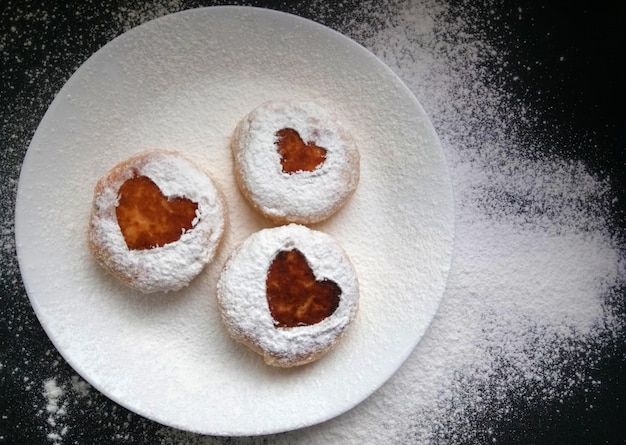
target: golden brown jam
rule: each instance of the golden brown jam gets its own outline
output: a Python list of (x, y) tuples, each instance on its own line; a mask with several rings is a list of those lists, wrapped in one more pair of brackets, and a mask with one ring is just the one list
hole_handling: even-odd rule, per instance
[(304, 255), (297, 248), (287, 251), (282, 251), (277, 254), (270, 266), (266, 281), (266, 293), (271, 315), (275, 322), (275, 327), (290, 327), (312, 325), (320, 322), (334, 313), (338, 306), (342, 289), (333, 281), (326, 279), (317, 281)]
[(118, 195), (119, 204), (116, 208), (117, 220), (127, 245), (130, 250), (142, 250), (161, 246), (178, 240), (184, 231), (192, 230), (192, 221), (196, 218), (197, 203), (185, 198), (179, 198), (167, 199), (155, 183), (146, 176), (137, 176), (125, 181), (120, 188)]
[(282, 169), (284, 173), (292, 174), (299, 171), (313, 171), (325, 161), (327, 149), (317, 146), (314, 142), (310, 141), (305, 144), (296, 130), (289, 128), (285, 128), (276, 132), (277, 141), (276, 143), (277, 149), (281, 157), (281, 161)]

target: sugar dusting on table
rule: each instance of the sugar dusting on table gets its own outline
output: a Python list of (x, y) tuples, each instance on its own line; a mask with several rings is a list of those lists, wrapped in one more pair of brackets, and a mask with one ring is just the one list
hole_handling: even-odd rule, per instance
[[(564, 159), (551, 153), (546, 141), (529, 135), (540, 117), (529, 104), (515, 102), (507, 90), (489, 82), (486, 66), (502, 60), (500, 50), (487, 44), (479, 28), (489, 21), (472, 15), (477, 11), (456, 11), (439, 2), (427, 0), (411, 1), (363, 1), (357, 16), (344, 19), (336, 28), (366, 46), (395, 70), (424, 106), (442, 139), (454, 183), (457, 221), (456, 248), (448, 288), (434, 324), (406, 363), (388, 383), (354, 410), (321, 425), (272, 437), (273, 443), (365, 443), (375, 436), (377, 443), (432, 443), (499, 442), (507, 433), (497, 426), (515, 427), (515, 419), (527, 419), (533, 407), (549, 405), (556, 409), (550, 415), (566, 409), (574, 394), (589, 393), (588, 410), (594, 411), (593, 392), (605, 383), (592, 370), (624, 335), (623, 291), (625, 274), (623, 248), (610, 222), (615, 198), (607, 180), (597, 176), (582, 162)], [(107, 410), (107, 401), (68, 370), (60, 371), (56, 365), (50, 367), (51, 376), (41, 384), (38, 415), (51, 443), (60, 443), (72, 433), (73, 416), (91, 409), (102, 430), (111, 432), (111, 440), (130, 441), (127, 430), (149, 435), (152, 443), (238, 443), (238, 439), (204, 437), (158, 426), (122, 410)], [(3, 283), (13, 283), (18, 275), (14, 252), (12, 218), (17, 172), (11, 171), (7, 183), (3, 182), (1, 236)], [(137, 24), (181, 8), (181, 2), (163, 0), (151, 6), (117, 11), (109, 31), (112, 37)], [(312, 15), (323, 22), (331, 15), (326, 6), (311, 5)], [(16, 134), (16, 141), (26, 142), (25, 129), (5, 127)], [(20, 375), (19, 367), (2, 363), (0, 371)], [(25, 391), (37, 387), (24, 375)], [(240, 443), (261, 443), (266, 439), (239, 439)], [(3, 163), (11, 155), (9, 151), (1, 153)], [(57, 352), (51, 350), (47, 358), (51, 363)], [(16, 326), (22, 316), (13, 315)], [(41, 80), (37, 73), (30, 73), (33, 79)], [(24, 364), (31, 359), (25, 352)]]

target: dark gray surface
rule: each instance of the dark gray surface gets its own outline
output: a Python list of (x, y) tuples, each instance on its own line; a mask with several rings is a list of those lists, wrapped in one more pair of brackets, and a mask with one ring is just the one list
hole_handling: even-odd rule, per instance
[[(58, 4), (3, 0), (0, 4), (0, 40), (2, 84), (0, 91), (0, 183), (2, 222), (0, 229), (1, 264), (0, 291), (0, 443), (53, 443), (45, 412), (45, 400), (41, 392), (44, 381), (55, 376), (68, 382), (75, 374), (50, 343), (32, 310), (21, 281), (15, 253), (12, 213), (20, 168), (30, 140), (49, 104), (73, 71), (96, 50), (117, 35), (149, 18), (193, 7), (211, 5), (219, 2), (161, 2), (160, 6), (134, 6), (134, 2), (120, 1)], [(484, 11), (498, 11), (484, 32), (486, 38), (507, 49), (511, 62), (507, 69), (518, 74), (520, 80), (507, 86), (513, 94), (534, 105), (545, 120), (545, 130), (546, 150), (557, 150), (569, 158), (582, 160), (601, 177), (607, 177), (617, 198), (608, 229), (621, 234), (625, 221), (624, 169), (626, 148), (625, 73), (620, 63), (626, 52), (626, 8), (616, 1), (604, 4), (532, 6), (521, 2), (485, 2)], [(538, 400), (531, 403), (510, 393), (510, 414), (507, 418), (474, 415), (468, 409), (468, 418), (478, 432), (471, 438), (455, 437), (452, 430), (440, 443), (474, 443), (478, 437), (499, 439), (496, 443), (624, 443), (626, 436), (626, 340), (604, 343), (601, 359), (580, 370), (603, 382), (593, 393), (577, 387), (565, 407)], [(89, 398), (73, 397), (71, 414), (62, 420), (68, 427), (61, 443), (158, 443), (161, 426), (123, 409), (92, 389)], [(373, 18), (371, 2), (366, 11), (358, 1), (303, 3), (259, 1), (251, 4), (295, 13), (340, 30), (351, 21), (366, 23)], [(624, 289), (619, 289), (609, 303), (618, 318), (625, 319)], [(527, 71), (526, 66), (540, 62), (541, 69)], [(463, 2), (450, 2), (462, 14)], [(552, 133), (556, 121), (563, 134)], [(520, 20), (519, 7), (525, 10)], [(224, 437), (223, 443), (233, 443)]]

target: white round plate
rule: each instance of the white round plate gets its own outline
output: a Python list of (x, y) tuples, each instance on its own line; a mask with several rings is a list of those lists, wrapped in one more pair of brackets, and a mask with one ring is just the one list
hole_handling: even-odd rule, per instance
[[(353, 41), (319, 24), (284, 13), (247, 7), (211, 7), (177, 13), (144, 24), (111, 41), (85, 62), (58, 93), (34, 135), (23, 164), (17, 196), (16, 237), (18, 256), (25, 287), (37, 316), (54, 345), (73, 368), (93, 386), (122, 406), (165, 425), (211, 435), (255, 435), (291, 430), (327, 420), (356, 406), (384, 383), (403, 363), (425, 332), (434, 315), (444, 291), (453, 248), (453, 206), (451, 185), (441, 145), (425, 112), (404, 84), (378, 59)], [(215, 298), (215, 285), (221, 267), (232, 249), (251, 233), (269, 225), (244, 202), (233, 179), (229, 137), (239, 119), (263, 101), (290, 98), (314, 99), (339, 115), (356, 140), (361, 152), (361, 181), (355, 195), (337, 215), (314, 227), (334, 235), (352, 259), (361, 285), (360, 310), (353, 328), (329, 354), (313, 364), (293, 369), (275, 369), (264, 365), (260, 356), (229, 339), (221, 323)], [(189, 287), (177, 293), (142, 295), (127, 289), (99, 267), (88, 250), (86, 235), (94, 183), (116, 163), (146, 148), (178, 150), (204, 166), (224, 192), (229, 211), (226, 237), (217, 257)]]

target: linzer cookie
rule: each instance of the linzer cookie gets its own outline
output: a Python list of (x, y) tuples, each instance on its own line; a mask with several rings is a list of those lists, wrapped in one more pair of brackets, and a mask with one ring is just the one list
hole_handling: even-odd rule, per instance
[(176, 152), (148, 151), (134, 156), (112, 168), (96, 185), (89, 229), (89, 245), (98, 262), (108, 271), (127, 285), (145, 293), (179, 290), (190, 283), (212, 259), (222, 238), (225, 225), (225, 207), (221, 194), (209, 176), (190, 161)]
[(345, 252), (330, 235), (296, 224), (290, 224), (274, 228), (264, 229), (251, 235), (232, 254), (222, 270), (217, 287), (218, 304), (224, 324), (232, 337), (263, 356), (266, 363), (281, 367), (289, 367), (306, 364), (318, 359), (332, 348), (352, 323), (357, 312), (359, 289), (355, 271)]
[(306, 224), (322, 221), (338, 211), (353, 193), (358, 185), (360, 170), (358, 149), (350, 134), (328, 110), (313, 102), (270, 102), (260, 105), (241, 120), (234, 131), (231, 141), (235, 170), (235, 176), (240, 189), (251, 205), (265, 216), (277, 223), (294, 223)]

